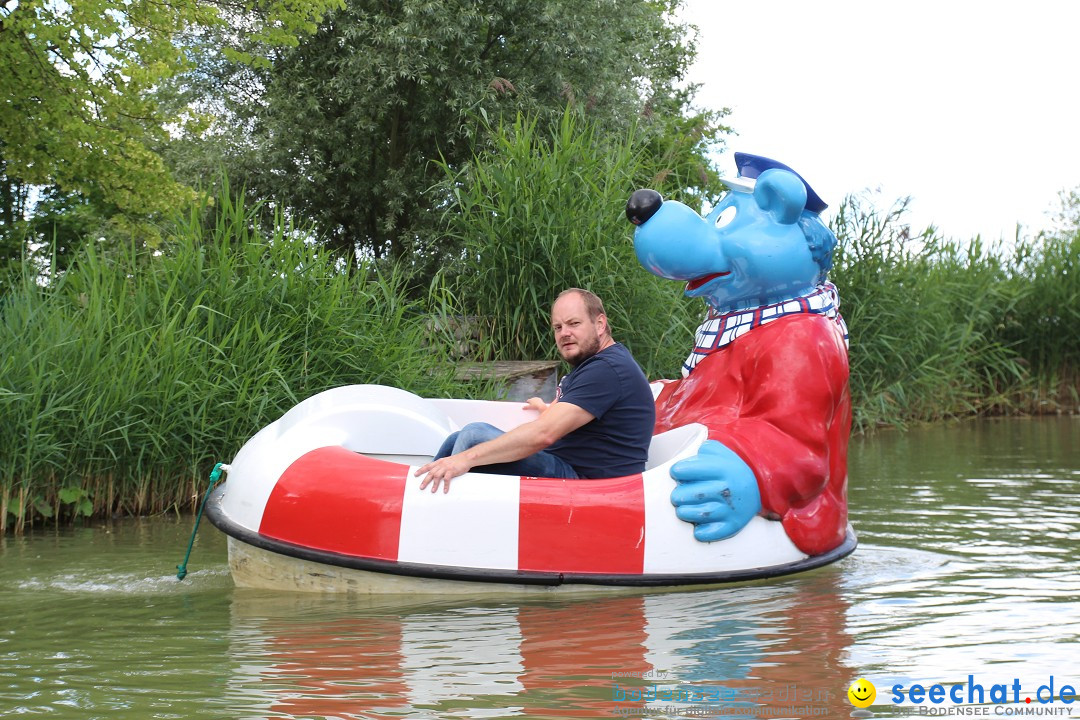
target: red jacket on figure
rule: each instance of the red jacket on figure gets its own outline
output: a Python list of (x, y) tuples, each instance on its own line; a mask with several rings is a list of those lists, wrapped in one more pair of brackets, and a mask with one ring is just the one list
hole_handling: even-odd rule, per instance
[(657, 398), (657, 433), (697, 421), (709, 427), (709, 436), (736, 452), (753, 470), (759, 486), (764, 515), (780, 519), (788, 536), (801, 551), (814, 556), (842, 544), (847, 527), (846, 490), (846, 456), (851, 424), (851, 403), (848, 388), (848, 357), (843, 334), (832, 319), (813, 314), (795, 314), (759, 326), (702, 359), (686, 378), (668, 383)]

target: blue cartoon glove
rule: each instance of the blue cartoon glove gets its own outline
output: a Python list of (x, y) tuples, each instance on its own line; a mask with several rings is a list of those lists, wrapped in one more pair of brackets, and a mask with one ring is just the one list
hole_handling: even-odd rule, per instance
[(738, 533), (762, 508), (757, 482), (752, 470), (737, 454), (718, 441), (710, 440), (702, 443), (697, 455), (678, 462), (672, 466), (671, 475), (679, 484), (670, 494), (678, 518), (695, 525), (694, 537), (701, 542), (711, 542), (724, 539)]

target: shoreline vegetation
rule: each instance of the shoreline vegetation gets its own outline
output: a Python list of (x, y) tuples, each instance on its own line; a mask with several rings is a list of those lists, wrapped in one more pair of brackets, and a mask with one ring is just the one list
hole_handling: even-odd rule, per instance
[[(159, 244), (88, 243), (62, 273), (25, 258), (0, 288), (0, 528), (6, 530), (89, 517), (191, 510), (196, 507), (212, 464), (232, 457), (246, 439), (305, 397), (341, 384), (388, 383), (426, 396), (493, 397), (491, 384), (464, 385), (453, 376), (459, 361), (543, 359), (551, 355), (546, 309), (559, 289), (586, 285), (605, 298), (618, 337), (632, 349), (651, 379), (675, 376), (704, 308), (683, 298), (678, 284), (659, 280), (638, 267), (621, 207), (640, 175), (631, 142), (607, 147), (573, 128), (546, 140), (519, 127), (461, 174), (447, 173), (456, 202), (445, 210), (444, 232), (461, 240), (463, 254), (419, 291), (406, 263), (347, 264), (311, 240), (310, 233), (263, 206), (246, 202), (224, 182), (213, 202), (204, 200), (164, 229)], [(905, 202), (884, 213), (851, 196), (832, 221), (840, 241), (830, 278), (838, 287), (851, 335), (851, 382), (857, 431), (975, 415), (1077, 413), (1080, 408), (1080, 228), (1050, 233), (1002, 247), (943, 239), (931, 228), (916, 234), (904, 222)], [(479, 337), (461, 337), (462, 317), (485, 317)], [(509, 189), (528, 184), (525, 196)]]
[[(87, 518), (188, 511), (197, 507), (213, 463), (231, 458), (247, 438), (298, 402), (331, 386), (387, 383), (427, 396), (492, 397), (494, 384), (455, 379), (459, 363), (554, 358), (547, 317), (551, 300), (565, 287), (588, 287), (604, 299), (612, 327), (652, 379), (677, 375), (705, 308), (639, 267), (622, 209), (633, 190), (647, 187), (699, 209), (723, 192), (717, 158), (733, 138), (728, 108), (701, 108), (687, 74), (696, 59), (698, 33), (680, 11), (682, 1), (508, 3), (308, 0), (224, 11), (212, 2), (112, 4), (109, 12), (74, 12), (69, 4), (14, 3), (0, 8), (0, 82), (9, 100), (0, 109), (0, 533)], [(1080, 190), (1062, 196), (1060, 228), (998, 245), (942, 238), (933, 228), (915, 233), (904, 220), (904, 201), (883, 212), (864, 197), (832, 198), (839, 244), (832, 273), (851, 334), (851, 382), (857, 432), (976, 414), (1077, 412), (1080, 356)]]

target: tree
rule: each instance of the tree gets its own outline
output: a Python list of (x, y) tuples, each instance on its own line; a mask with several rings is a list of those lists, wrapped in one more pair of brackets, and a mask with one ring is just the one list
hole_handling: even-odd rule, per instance
[(0, 106), (0, 153), (5, 179), (16, 185), (55, 185), (64, 192), (77, 191), (100, 195), (103, 201), (125, 212), (150, 213), (169, 209), (192, 192), (173, 179), (155, 148), (168, 141), (171, 132), (195, 120), (179, 106), (167, 109), (149, 92), (160, 82), (190, 65), (180, 41), (199, 30), (231, 30), (224, 36), (237, 38), (224, 47), (235, 61), (259, 65), (272, 48), (296, 43), (297, 34), (315, 29), (314, 23), (327, 8), (339, 6), (342, 0), (303, 0), (260, 3), (250, 9), (221, 0), (174, 0), (165, 3), (154, 0), (0, 0), (0, 94), (5, 100)]
[(29, 199), (29, 188), (22, 183), (8, 176), (6, 172), (6, 164), (3, 159), (3, 143), (0, 141), (0, 273), (5, 262), (19, 257), (21, 239), (24, 229), (26, 210)]
[(556, 125), (568, 103), (584, 112), (600, 126), (619, 134), (640, 119), (641, 132), (670, 140), (692, 125), (698, 146), (696, 181), (706, 177), (705, 147), (723, 130), (717, 123), (723, 113), (696, 113), (689, 107), (695, 88), (680, 85), (694, 52), (687, 28), (673, 19), (680, 0), (491, 0), (481, 3), (474, 0), (356, 0), (325, 18), (318, 31), (277, 61), (265, 79), (264, 106), (255, 119), (255, 136), (246, 156), (262, 162), (245, 181), (263, 196), (280, 198), (296, 216), (315, 222), (331, 246), (347, 256), (358, 250), (377, 258), (405, 258), (436, 264), (445, 253), (433, 231), (433, 222), (446, 198), (428, 191), (440, 178), (437, 160), (457, 167), (484, 145), (484, 118), (512, 117), (521, 112)]

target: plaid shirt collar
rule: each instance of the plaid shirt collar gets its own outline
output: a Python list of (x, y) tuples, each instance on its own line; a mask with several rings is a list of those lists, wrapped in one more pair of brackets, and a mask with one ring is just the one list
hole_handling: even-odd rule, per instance
[(776, 303), (721, 314), (710, 308), (705, 319), (696, 332), (694, 349), (683, 364), (682, 377), (689, 375), (701, 360), (710, 354), (728, 345), (742, 335), (759, 326), (788, 315), (801, 314), (820, 314), (836, 322), (847, 345), (848, 335), (846, 324), (839, 313), (839, 299), (837, 289), (832, 283), (825, 282), (807, 294)]

